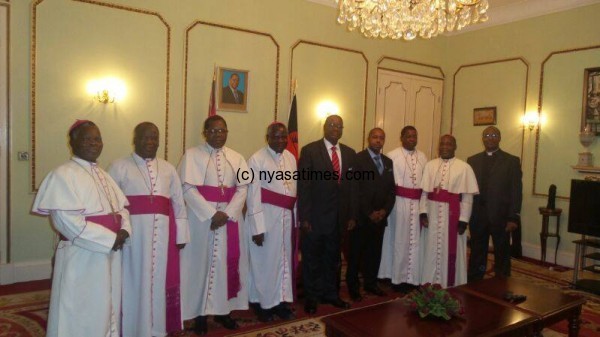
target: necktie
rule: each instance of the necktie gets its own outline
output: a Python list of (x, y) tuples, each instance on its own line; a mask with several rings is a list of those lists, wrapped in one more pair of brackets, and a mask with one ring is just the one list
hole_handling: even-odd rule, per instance
[(340, 166), (339, 159), (338, 155), (336, 151), (336, 146), (332, 146), (331, 148), (332, 152), (332, 163), (334, 171), (338, 173), (338, 182), (339, 182), (341, 178), (340, 171)]
[(383, 169), (384, 169), (381, 159), (381, 156), (379, 155), (377, 155), (373, 158), (375, 159), (375, 163), (377, 167), (378, 171), (380, 175), (383, 173)]
[(237, 95), (237, 90), (234, 90), (233, 93), (234, 97), (234, 101), (237, 103), (239, 103), (238, 94)]

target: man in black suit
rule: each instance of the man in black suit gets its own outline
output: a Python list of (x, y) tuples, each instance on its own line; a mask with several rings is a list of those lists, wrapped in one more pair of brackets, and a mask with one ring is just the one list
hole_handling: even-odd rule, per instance
[(364, 290), (369, 293), (382, 297), (386, 293), (377, 286), (377, 275), (380, 262), (384, 228), (387, 224), (387, 218), (393, 208), (395, 201), (395, 187), (392, 160), (381, 153), (385, 140), (385, 132), (380, 128), (374, 128), (369, 132), (368, 141), (368, 148), (358, 153), (356, 163), (355, 171), (361, 173), (362, 177), (358, 182), (359, 200), (359, 210), (357, 226), (350, 231), (350, 246), (346, 279), (350, 296), (353, 301), (359, 301), (363, 299), (360, 293), (359, 268), (362, 259)]
[(222, 94), (221, 99), (223, 103), (232, 104), (244, 104), (244, 93), (237, 89), (239, 84), (240, 78), (237, 73), (232, 73), (229, 80), (229, 85), (222, 88)]
[(298, 168), (301, 178), (298, 182), (298, 206), (299, 218), (303, 234), (301, 246), (302, 256), (302, 270), (305, 299), (304, 311), (310, 314), (316, 313), (318, 302), (327, 303), (340, 308), (349, 308), (350, 304), (339, 298), (338, 280), (340, 261), (340, 244), (342, 230), (356, 227), (356, 211), (358, 207), (356, 185), (352, 175), (355, 166), (356, 152), (351, 148), (338, 142), (343, 132), (343, 119), (336, 115), (327, 117), (324, 126), (324, 138), (306, 145), (301, 150)]
[(500, 130), (490, 125), (483, 131), (482, 136), (485, 151), (470, 157), (467, 161), (472, 167), (476, 177), (480, 193), (474, 197), (472, 214), (470, 219), (471, 253), (469, 260), (468, 278), (469, 282), (483, 279), (487, 266), (488, 241), (491, 234), (494, 247), (494, 265), (495, 275), (510, 276), (511, 270), (510, 233), (517, 230), (519, 226), (522, 197), (522, 175), (519, 158), (502, 151), (499, 147), (501, 136)]

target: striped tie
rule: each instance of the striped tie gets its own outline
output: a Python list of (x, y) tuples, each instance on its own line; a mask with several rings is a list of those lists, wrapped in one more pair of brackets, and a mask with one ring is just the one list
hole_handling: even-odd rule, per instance
[(338, 173), (338, 182), (340, 181), (341, 177), (340, 167), (339, 158), (336, 150), (336, 146), (332, 146), (331, 148), (332, 152), (332, 163), (334, 171)]

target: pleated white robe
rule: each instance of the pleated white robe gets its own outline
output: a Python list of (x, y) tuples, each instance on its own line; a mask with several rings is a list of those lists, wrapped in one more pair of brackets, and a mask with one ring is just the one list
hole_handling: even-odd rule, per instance
[[(264, 188), (274, 192), (292, 197), (296, 196), (296, 181), (292, 179), (285, 180), (284, 171), (291, 177), (297, 170), (296, 160), (290, 152), (285, 150), (280, 154), (275, 153), (270, 147), (266, 146), (257, 152), (250, 158), (248, 166), (255, 174), (255, 178), (248, 188), (246, 223), (249, 230), (247, 240), (248, 240), (250, 261), (249, 290), (250, 303), (260, 303), (262, 309), (269, 309), (283, 302), (293, 302), (292, 255), (292, 211), (276, 206), (262, 202), (260, 189)], [(253, 235), (264, 234), (263, 246), (257, 246), (251, 239)]]
[[(420, 260), (421, 233), (419, 217), (419, 205), (420, 201), (398, 196), (396, 196), (394, 207), (388, 218), (388, 224), (385, 228), (382, 249), (382, 256), (378, 276), (380, 278), (390, 278), (393, 284), (407, 283), (417, 285), (420, 281)], [(387, 156), (393, 161), (394, 179), (397, 186), (413, 189), (420, 189), (423, 170), (427, 160), (423, 152), (416, 150), (410, 151), (400, 147), (390, 152)]]
[[(241, 172), (249, 172), (246, 162), (240, 154), (226, 147), (222, 148), (220, 161), (224, 187), (235, 187), (236, 191), (230, 203), (208, 202), (198, 191), (196, 186), (206, 185), (218, 187), (220, 183), (217, 170), (216, 149), (204, 144), (187, 150), (178, 167), (179, 176), (182, 181), (190, 229), (190, 242), (181, 253), (181, 281), (182, 319), (191, 319), (201, 315), (224, 315), (233, 310), (248, 310), (247, 276), (248, 272), (248, 260), (246, 232), (242, 215), (242, 210), (246, 199), (249, 177)], [(210, 229), (211, 219), (217, 210), (225, 212), (231, 220), (238, 222), (240, 252), (239, 269), (241, 288), (236, 297), (227, 300), (227, 224), (214, 231)]]
[[(160, 214), (130, 215), (132, 228), (136, 235), (132, 238), (130, 246), (123, 248), (123, 337), (166, 336), (166, 309), (165, 286), (167, 266), (167, 253), (169, 238), (169, 216)], [(176, 244), (189, 243), (189, 229), (180, 180), (175, 168), (163, 159), (157, 158), (147, 161), (134, 153), (116, 161), (109, 167), (109, 173), (117, 183), (126, 196), (152, 195), (170, 198), (176, 220), (177, 235)]]
[[(448, 286), (448, 246), (449, 224), (449, 203), (428, 200), (427, 193), (435, 193), (436, 188), (444, 189), (451, 193), (460, 194), (461, 196), (459, 221), (469, 222), (472, 209), (473, 195), (479, 193), (477, 182), (472, 169), (467, 163), (454, 157), (448, 160), (439, 158), (429, 161), (425, 166), (421, 186), (424, 192), (420, 205), (421, 209), (420, 213), (428, 213), (429, 227), (422, 230), (423, 242), (422, 250), (423, 255), (421, 283), (436, 283), (445, 288)], [(467, 283), (467, 245), (467, 236), (465, 232), (463, 235), (458, 235), (454, 286)]]
[(116, 252), (112, 250), (117, 234), (93, 221), (86, 221), (84, 217), (111, 214), (113, 210), (122, 216), (121, 228), (127, 231), (134, 237), (130, 225), (128, 211), (124, 208), (128, 203), (122, 192), (109, 175), (95, 164), (76, 157), (49, 173), (41, 184), (32, 208), (32, 212), (43, 215), (50, 215), (55, 229), (68, 239), (59, 241), (56, 250), (47, 330), (46, 337), (120, 337), (121, 273), (121, 251)]

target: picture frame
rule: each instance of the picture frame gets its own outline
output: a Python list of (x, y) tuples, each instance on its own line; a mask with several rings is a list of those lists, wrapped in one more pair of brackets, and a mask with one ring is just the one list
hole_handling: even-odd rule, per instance
[(496, 106), (492, 107), (488, 107), (476, 108), (473, 111), (473, 125), (475, 126), (496, 125), (497, 111)]
[(583, 132), (587, 125), (593, 133), (600, 137), (600, 67), (596, 67), (594, 68), (588, 68), (584, 70), (583, 97), (582, 106), (581, 129)]
[(242, 112), (247, 112), (249, 72), (248, 70), (244, 70), (220, 67), (218, 73), (218, 80), (219, 86), (216, 90), (218, 91), (217, 108), (219, 110)]

